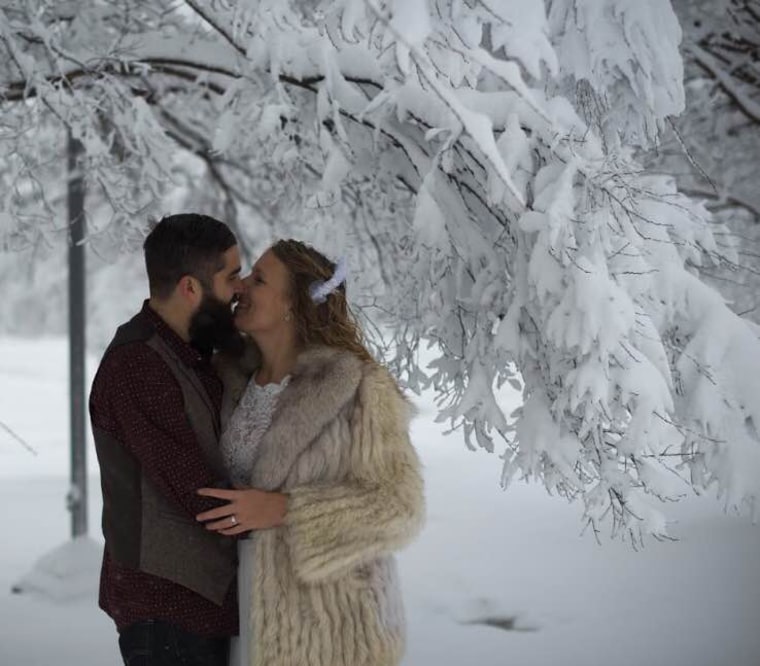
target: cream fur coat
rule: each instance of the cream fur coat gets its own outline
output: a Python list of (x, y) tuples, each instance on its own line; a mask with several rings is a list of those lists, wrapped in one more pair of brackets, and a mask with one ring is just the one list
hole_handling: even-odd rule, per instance
[[(320, 347), (302, 352), (289, 383), (279, 397), (271, 425), (258, 448), (250, 486), (265, 490), (279, 490), (289, 494), (285, 526), (254, 533), (251, 666), (391, 666), (400, 663), (405, 644), (405, 620), (394, 554), (419, 532), (425, 510), (419, 461), (407, 435), (411, 410), (390, 374), (380, 366), (362, 361), (346, 351)], [(242, 395), (255, 364), (222, 362), (217, 365), (226, 387), (222, 419), (227, 419)]]

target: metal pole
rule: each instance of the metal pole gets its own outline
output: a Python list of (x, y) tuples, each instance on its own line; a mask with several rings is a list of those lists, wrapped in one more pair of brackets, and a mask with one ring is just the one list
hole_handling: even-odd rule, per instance
[(85, 329), (86, 313), (84, 240), (86, 231), (84, 207), (85, 190), (83, 177), (77, 160), (83, 151), (82, 144), (69, 133), (67, 149), (68, 157), (68, 182), (67, 191), (69, 230), (68, 256), (69, 264), (68, 296), (69, 312), (70, 410), (70, 436), (71, 458), (70, 490), (66, 502), (71, 513), (72, 537), (86, 535), (88, 530), (87, 515), (86, 419), (85, 382)]

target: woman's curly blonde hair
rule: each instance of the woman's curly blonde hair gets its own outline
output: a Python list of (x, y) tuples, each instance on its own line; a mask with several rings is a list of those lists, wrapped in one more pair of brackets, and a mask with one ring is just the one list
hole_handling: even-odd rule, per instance
[(347, 350), (363, 360), (372, 361), (372, 357), (365, 345), (363, 333), (347, 302), (345, 282), (341, 284), (320, 303), (315, 303), (311, 296), (311, 288), (314, 283), (329, 280), (336, 270), (336, 265), (311, 246), (296, 240), (289, 239), (277, 241), (270, 249), (273, 253), (285, 266), (289, 275), (289, 291), (295, 323), (297, 342), (303, 348), (315, 345), (322, 345)]

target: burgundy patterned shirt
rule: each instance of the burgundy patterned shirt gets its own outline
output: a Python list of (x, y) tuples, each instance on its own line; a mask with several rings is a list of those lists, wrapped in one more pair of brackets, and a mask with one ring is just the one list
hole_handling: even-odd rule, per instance
[[(217, 500), (197, 496), (196, 489), (216, 485), (218, 481), (209, 465), (186, 417), (181, 388), (161, 357), (143, 342), (132, 342), (113, 348), (102, 360), (93, 384), (90, 397), (90, 413), (93, 426), (108, 432), (132, 453), (155, 486), (168, 498), (192, 516), (219, 505)], [(224, 603), (221, 607), (190, 590), (168, 580), (122, 566), (111, 559), (105, 548), (100, 583), (100, 607), (113, 618), (119, 631), (139, 620), (158, 619), (167, 621), (187, 631), (204, 636), (228, 636), (238, 634), (238, 620), (235, 584), (231, 585)], [(147, 318), (161, 337), (202, 382), (217, 410), (221, 405), (222, 385), (208, 359), (186, 343), (151, 309), (146, 301), (139, 316)]]

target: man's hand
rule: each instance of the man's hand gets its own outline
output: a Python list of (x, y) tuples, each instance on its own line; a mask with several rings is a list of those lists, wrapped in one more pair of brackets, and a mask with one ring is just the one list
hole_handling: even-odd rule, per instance
[(268, 492), (255, 489), (227, 490), (210, 488), (203, 488), (197, 491), (199, 495), (230, 501), (229, 503), (197, 515), (196, 520), (206, 523), (205, 528), (231, 537), (253, 530), (269, 529), (283, 524), (287, 508), (287, 495), (277, 492)]

